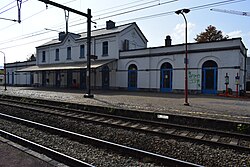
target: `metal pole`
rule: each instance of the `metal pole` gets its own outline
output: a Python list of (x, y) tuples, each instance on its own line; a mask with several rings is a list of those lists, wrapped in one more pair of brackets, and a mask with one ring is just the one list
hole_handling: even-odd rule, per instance
[(6, 85), (6, 64), (5, 53), (1, 51), (0, 51), (4, 56), (4, 82), (5, 90), (4, 88), (5, 92), (7, 90)]
[(92, 10), (88, 9), (87, 26), (87, 69), (86, 73), (87, 79), (87, 94), (84, 95), (85, 98), (92, 98), (95, 96), (91, 94), (91, 11)]
[(60, 4), (53, 2), (49, 0), (37, 0), (43, 2), (46, 4), (49, 4), (65, 10), (69, 12), (73, 12), (73, 13), (81, 15), (85, 17), (87, 17), (87, 69), (86, 73), (87, 77), (87, 94), (84, 95), (85, 98), (92, 98), (95, 96), (91, 94), (91, 80), (90, 76), (91, 64), (91, 31), (91, 9), (88, 9), (87, 14), (76, 10)]
[(190, 11), (190, 9), (180, 9), (182, 10), (178, 10), (174, 12), (179, 15), (180, 14), (182, 15), (185, 21), (185, 56), (184, 60), (185, 66), (185, 92), (184, 90), (185, 94), (185, 100), (184, 105), (189, 106), (188, 99), (188, 75), (187, 77), (188, 73), (188, 68), (187, 66), (188, 62), (188, 58), (187, 43), (187, 21), (185, 16), (184, 13), (189, 13)]
[(5, 54), (4, 57), (4, 80), (5, 90), (4, 88), (5, 92), (7, 90), (6, 85), (6, 63)]
[(189, 106), (188, 99), (188, 77), (187, 79), (188, 71), (187, 73), (188, 69), (187, 71), (188, 66), (187, 68), (188, 61), (188, 57), (187, 44), (187, 21), (185, 15), (182, 13), (181, 13), (184, 18), (185, 22), (185, 100), (184, 105)]

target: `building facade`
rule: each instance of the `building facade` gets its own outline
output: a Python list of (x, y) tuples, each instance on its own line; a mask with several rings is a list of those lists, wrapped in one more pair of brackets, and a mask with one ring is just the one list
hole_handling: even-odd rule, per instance
[[(165, 46), (159, 47), (147, 48), (147, 40), (137, 25), (133, 23), (120, 26), (115, 26), (114, 22), (108, 20), (106, 28), (93, 31), (91, 41), (91, 55), (98, 58), (91, 61), (91, 87), (94, 89), (119, 89), (137, 91), (180, 92), (184, 92), (184, 78), (185, 70), (184, 66), (185, 48), (185, 44), (171, 45), (171, 40), (169, 36), (165, 39)], [(238, 76), (237, 84), (239, 90), (246, 90), (246, 68), (247, 50), (242, 42), (241, 38), (236, 38), (220, 41), (201, 43), (188, 43), (188, 92), (210, 94), (216, 94), (225, 91), (225, 76), (229, 76), (229, 82), (228, 87), (236, 92), (236, 84), (235, 77)], [(21, 73), (30, 73), (33, 85), (48, 87), (56, 87), (86, 89), (86, 72), (87, 62), (86, 50), (87, 46), (86, 33), (79, 34), (67, 33), (69, 34), (60, 33), (59, 38), (37, 47), (37, 54), (36, 65), (15, 71)]]
[(34, 81), (33, 75), (34, 77), (33, 73), (29, 72), (16, 72), (19, 70), (23, 69), (36, 65), (36, 61), (35, 60), (33, 61), (27, 61), (21, 62), (7, 63), (6, 66), (6, 84), (10, 86), (34, 86), (33, 79)]
[[(188, 90), (195, 93), (216, 94), (225, 91), (225, 75), (229, 76), (229, 82), (228, 87), (235, 91), (236, 91), (236, 86), (235, 77), (239, 75), (239, 82), (238, 86), (239, 90), (245, 90), (246, 72), (245, 68), (247, 51), (240, 38), (221, 41), (202, 43), (192, 43), (188, 44)], [(142, 49), (130, 51), (122, 51), (120, 54), (120, 58), (118, 62), (118, 73), (119, 81), (118, 85), (125, 88), (134, 89), (138, 88), (143, 89), (147, 89), (165, 92), (179, 92), (184, 90), (184, 70), (185, 45), (181, 44), (182, 45), (173, 45), (161, 47)], [(130, 79), (130, 74), (137, 78), (138, 79)], [(136, 83), (127, 83), (132, 80)]]

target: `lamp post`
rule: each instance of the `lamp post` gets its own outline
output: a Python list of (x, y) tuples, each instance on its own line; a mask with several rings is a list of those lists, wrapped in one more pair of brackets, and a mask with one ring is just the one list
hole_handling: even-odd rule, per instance
[(4, 56), (4, 82), (5, 90), (4, 88), (5, 92), (7, 90), (6, 85), (6, 64), (5, 53), (1, 51), (0, 51)]
[(185, 100), (184, 105), (189, 106), (188, 99), (188, 85), (187, 70), (188, 70), (187, 67), (188, 62), (187, 47), (187, 21), (185, 16), (184, 13), (188, 13), (191, 11), (188, 9), (180, 9), (182, 10), (178, 10), (174, 12), (179, 15), (180, 14), (182, 15), (185, 21), (185, 57), (184, 61), (185, 65)]

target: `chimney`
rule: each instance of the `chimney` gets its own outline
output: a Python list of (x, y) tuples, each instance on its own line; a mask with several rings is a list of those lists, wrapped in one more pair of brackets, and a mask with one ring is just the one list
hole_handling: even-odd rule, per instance
[(171, 42), (172, 40), (170, 36), (168, 35), (167, 34), (165, 41), (165, 46), (168, 47), (166, 46), (171, 46)]
[(107, 30), (115, 28), (115, 22), (114, 22), (110, 20), (108, 21), (106, 21), (106, 28)]
[(60, 32), (59, 35), (59, 41), (63, 41), (66, 35), (65, 32)]

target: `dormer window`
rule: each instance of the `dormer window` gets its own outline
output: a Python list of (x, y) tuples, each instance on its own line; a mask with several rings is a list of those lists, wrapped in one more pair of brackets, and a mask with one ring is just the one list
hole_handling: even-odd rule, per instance
[(42, 62), (46, 62), (46, 52), (44, 50), (42, 53)]
[(71, 60), (71, 47), (67, 47), (67, 60)]
[(85, 45), (80, 45), (80, 57), (78, 58), (84, 58), (85, 56)]
[(108, 41), (104, 41), (106, 42), (103, 42), (103, 47), (102, 45), (103, 53), (102, 55), (104, 56), (108, 56)]
[(59, 49), (56, 49), (55, 54), (55, 61), (59, 61)]

